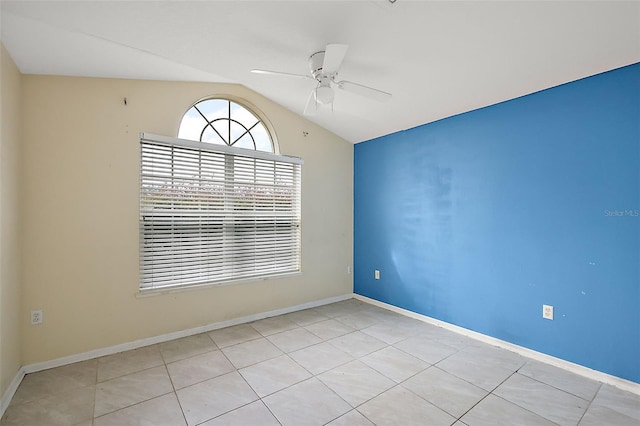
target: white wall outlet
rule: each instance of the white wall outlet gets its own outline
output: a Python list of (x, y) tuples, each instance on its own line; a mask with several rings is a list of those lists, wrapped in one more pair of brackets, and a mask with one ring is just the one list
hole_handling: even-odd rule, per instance
[(554, 307), (550, 305), (543, 305), (542, 314), (543, 318), (551, 320), (553, 320), (554, 312)]
[(33, 310), (30, 317), (31, 319), (31, 325), (35, 325), (42, 324), (43, 322), (43, 311), (41, 310)]
[(381, 279), (380, 278), (380, 272), (379, 270), (375, 270), (374, 273), (374, 278), (377, 280)]
[(347, 266), (347, 274), (351, 274), (352, 270), (351, 266)]

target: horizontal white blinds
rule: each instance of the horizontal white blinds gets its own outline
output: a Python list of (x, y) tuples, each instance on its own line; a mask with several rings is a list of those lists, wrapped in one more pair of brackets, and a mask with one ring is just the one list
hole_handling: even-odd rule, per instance
[(301, 232), (300, 225), (300, 189), (301, 159), (293, 158), (188, 141), (143, 135), (141, 139), (140, 206), (140, 263), (141, 289), (192, 285), (283, 274), (300, 271)]

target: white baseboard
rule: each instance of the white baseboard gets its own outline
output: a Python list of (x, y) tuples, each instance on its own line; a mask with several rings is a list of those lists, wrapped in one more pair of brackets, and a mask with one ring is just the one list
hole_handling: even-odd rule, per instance
[(8, 387), (2, 396), (2, 398), (0, 401), (0, 418), (3, 416), (11, 400), (15, 394), (21, 382), (25, 375), (25, 371), (23, 367), (21, 367), (16, 374)]
[(353, 297), (364, 302), (434, 325), (441, 327), (488, 344), (514, 352), (518, 354), (577, 374), (600, 382), (614, 386), (620, 389), (640, 395), (640, 384), (624, 379), (555, 357), (483, 334), (449, 323), (427, 316), (420, 314), (363, 296), (354, 293)]
[(320, 306), (336, 302), (353, 298), (353, 293), (324, 299), (261, 313), (246, 316), (216, 323), (143, 339), (94, 350), (78, 354), (63, 357), (51, 360), (27, 365), (22, 368), (24, 373), (31, 373), (100, 357), (159, 343), (231, 326), (250, 322), (262, 319)]

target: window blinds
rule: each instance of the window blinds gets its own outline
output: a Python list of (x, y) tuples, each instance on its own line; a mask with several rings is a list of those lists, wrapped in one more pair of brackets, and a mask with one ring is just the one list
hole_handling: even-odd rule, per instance
[(140, 205), (140, 288), (147, 289), (196, 285), (243, 279), (265, 277), (300, 271), (301, 257), (301, 224), (300, 203), (301, 159), (224, 146), (146, 134), (141, 134)]

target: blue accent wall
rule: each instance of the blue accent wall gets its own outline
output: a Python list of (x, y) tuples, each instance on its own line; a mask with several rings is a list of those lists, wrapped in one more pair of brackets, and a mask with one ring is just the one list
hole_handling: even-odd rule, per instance
[[(540, 92), (355, 145), (354, 157), (354, 289), (356, 293), (623, 378), (640, 383), (640, 64), (635, 64)], [(555, 320), (542, 319), (542, 304), (555, 306)], [(381, 280), (374, 280), (374, 269), (381, 270)]]

